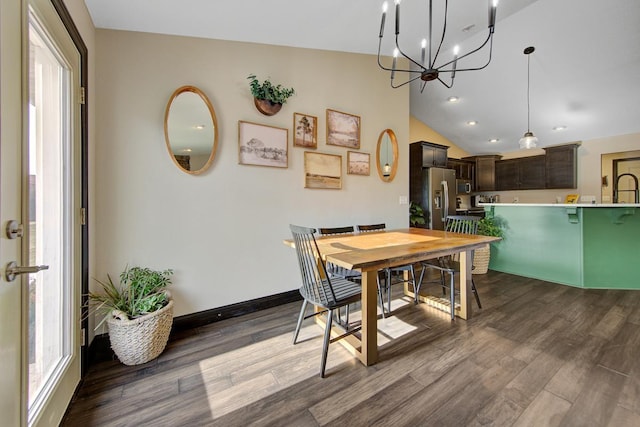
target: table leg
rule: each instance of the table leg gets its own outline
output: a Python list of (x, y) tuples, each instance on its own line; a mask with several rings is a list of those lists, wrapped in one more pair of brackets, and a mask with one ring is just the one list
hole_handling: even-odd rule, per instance
[(460, 271), (460, 310), (459, 315), (462, 319), (469, 320), (472, 316), (472, 306), (471, 302), (472, 290), (472, 267), (473, 259), (472, 261), (471, 251), (464, 251), (459, 253)]
[(378, 358), (377, 337), (377, 271), (362, 271), (362, 294), (361, 298), (362, 310), (362, 320), (361, 329), (362, 345), (360, 357), (361, 362), (367, 366), (375, 364)]

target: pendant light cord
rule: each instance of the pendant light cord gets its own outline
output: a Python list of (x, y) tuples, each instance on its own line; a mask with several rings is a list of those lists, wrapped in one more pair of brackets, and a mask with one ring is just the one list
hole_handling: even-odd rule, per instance
[(529, 134), (530, 130), (530, 54), (527, 54), (528, 67), (527, 80), (527, 131)]

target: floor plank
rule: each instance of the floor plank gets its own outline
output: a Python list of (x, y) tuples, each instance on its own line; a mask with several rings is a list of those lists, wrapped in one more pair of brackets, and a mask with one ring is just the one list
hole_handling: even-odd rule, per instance
[[(303, 326), (298, 345), (290, 342), (301, 303), (291, 303), (181, 332), (172, 338), (164, 353), (157, 359), (141, 366), (124, 366), (116, 360), (100, 362), (90, 367), (64, 418), (62, 426), (129, 426), (152, 425), (204, 426), (374, 426), (459, 425), (480, 426), (571, 425), (636, 426), (640, 420), (640, 291), (585, 290), (492, 271), (474, 277), (484, 309), (474, 308), (474, 319), (450, 321), (448, 314), (412, 301), (401, 294), (401, 287), (393, 287), (392, 317), (379, 320), (379, 363), (370, 367), (363, 366), (339, 344), (330, 345), (326, 378), (319, 377), (322, 330), (309, 319)], [(351, 319), (360, 317), (356, 306)]]

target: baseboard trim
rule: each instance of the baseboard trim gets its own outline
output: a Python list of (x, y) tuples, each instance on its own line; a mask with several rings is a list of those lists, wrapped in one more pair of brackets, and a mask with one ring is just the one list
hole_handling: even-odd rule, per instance
[[(212, 309), (180, 316), (174, 318), (171, 333), (172, 335), (186, 330), (195, 328), (226, 319), (242, 316), (247, 314), (296, 301), (301, 301), (302, 298), (298, 290), (294, 290), (246, 301)], [(96, 335), (90, 345), (88, 351), (89, 367), (95, 363), (108, 360), (113, 360), (115, 355), (110, 347), (108, 334), (104, 334)]]

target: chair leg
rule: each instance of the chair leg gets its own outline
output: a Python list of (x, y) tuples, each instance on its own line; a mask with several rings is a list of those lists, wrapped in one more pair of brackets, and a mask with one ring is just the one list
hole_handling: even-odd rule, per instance
[(308, 300), (304, 299), (302, 305), (297, 324), (296, 328), (294, 332), (293, 343), (295, 346), (299, 332), (304, 316), (307, 305), (307, 301)]
[(422, 264), (422, 269), (419, 280), (417, 284), (414, 281), (414, 304), (418, 304), (419, 303), (419, 299), (418, 297), (420, 289), (424, 276), (425, 272), (427, 268), (423, 265)]
[(378, 272), (377, 279), (377, 283), (378, 297), (379, 303), (382, 313), (382, 317), (385, 318), (385, 314), (383, 297), (382, 292), (382, 285), (380, 281), (380, 277)]
[(323, 346), (323, 350), (321, 362), (321, 372), (320, 374), (321, 378), (325, 378), (325, 370), (329, 344), (330, 338), (333, 310), (328, 310), (327, 317), (327, 322), (325, 330)]
[(345, 308), (345, 327), (348, 331), (349, 327), (349, 318), (350, 306), (348, 303)]
[(472, 290), (474, 294), (477, 304), (480, 309), (482, 309), (479, 296), (473, 278), (472, 279)]
[(455, 276), (453, 273), (449, 273), (450, 277), (450, 293), (451, 315), (451, 320), (455, 320)]
[(387, 299), (388, 309), (388, 314), (392, 313), (391, 312), (391, 269), (387, 269), (386, 280)]

